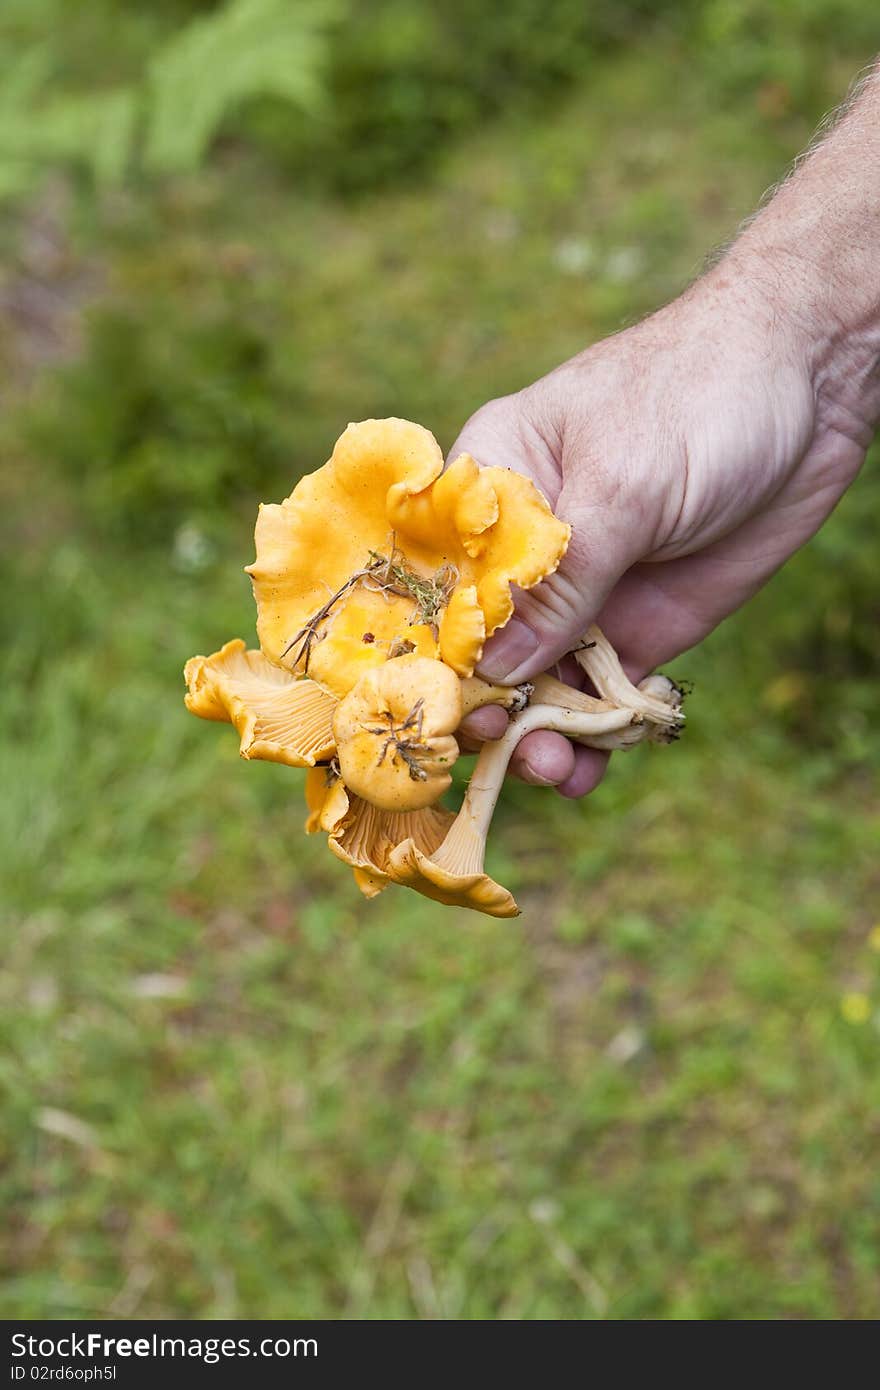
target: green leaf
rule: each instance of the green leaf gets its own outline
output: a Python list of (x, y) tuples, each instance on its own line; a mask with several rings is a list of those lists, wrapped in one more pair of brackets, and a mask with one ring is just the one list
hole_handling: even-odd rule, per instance
[(169, 42), (150, 67), (150, 112), (144, 161), (150, 170), (160, 173), (188, 171), (197, 168), (227, 115), (247, 99), (269, 95), (283, 98), (305, 111), (315, 111), (324, 96), (322, 72), (326, 54), (327, 24), (337, 15), (336, 7), (288, 0), (234, 0), (217, 14), (195, 21)]
[(38, 96), (50, 76), (52, 63), (48, 49), (41, 45), (22, 54), (10, 81), (5, 84), (0, 95), (0, 198), (25, 193), (43, 169), (63, 162), (88, 166), (99, 185), (117, 183), (122, 179), (133, 153), (138, 105), (136, 92), (123, 88), (92, 94), (68, 94), (40, 101)]

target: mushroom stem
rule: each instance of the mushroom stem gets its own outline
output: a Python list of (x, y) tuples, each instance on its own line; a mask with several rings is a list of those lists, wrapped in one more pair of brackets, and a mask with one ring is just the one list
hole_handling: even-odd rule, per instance
[(542, 674), (534, 679), (534, 702), (558, 708), (565, 708), (590, 713), (599, 713), (614, 709), (620, 708), (620, 705), (610, 700), (597, 698), (566, 684), (547, 674)]
[[(665, 723), (654, 722), (654, 715), (638, 710), (633, 713), (633, 720), (626, 728), (612, 732), (598, 733), (592, 732), (574, 741), (605, 751), (625, 750), (645, 741), (672, 742), (678, 737), (683, 715)], [(605, 700), (601, 700), (573, 688), (548, 676), (543, 675), (536, 678), (534, 699), (542, 704), (593, 712), (622, 707)], [(657, 697), (674, 716), (680, 709), (684, 693), (668, 677), (656, 674), (646, 678), (638, 687), (638, 691), (644, 698), (643, 703), (646, 707)]]
[(575, 738), (612, 733), (626, 728), (633, 721), (632, 709), (606, 707), (591, 711), (539, 704), (531, 706), (512, 719), (502, 739), (483, 744), (460, 810), (443, 843), (431, 857), (434, 864), (459, 874), (478, 874), (482, 872), (488, 832), (510, 759), (517, 745), (526, 734), (537, 729), (547, 729)]
[(661, 697), (657, 692), (658, 688), (651, 677), (639, 687), (634, 686), (625, 673), (616, 652), (597, 625), (591, 625), (584, 638), (584, 645), (573, 653), (577, 662), (590, 679), (602, 699), (635, 712), (653, 723), (671, 731), (678, 731), (685, 720), (680, 710), (680, 698), (677, 703)]
[(491, 704), (497, 705), (513, 713), (519, 713), (529, 704), (534, 687), (528, 683), (517, 686), (507, 686), (491, 684), (477, 677), (472, 677), (461, 680), (462, 718), (479, 708)]
[[(663, 724), (654, 721), (653, 716), (638, 710), (633, 712), (632, 722), (625, 728), (611, 732), (589, 733), (573, 741), (604, 751), (625, 750), (645, 741), (668, 742), (677, 739), (682, 719)], [(543, 704), (597, 713), (603, 710), (622, 707), (579, 691), (545, 674), (535, 679), (535, 699)], [(642, 695), (659, 698), (667, 708), (677, 712), (682, 702), (682, 691), (663, 675), (652, 675), (640, 684), (638, 690)]]

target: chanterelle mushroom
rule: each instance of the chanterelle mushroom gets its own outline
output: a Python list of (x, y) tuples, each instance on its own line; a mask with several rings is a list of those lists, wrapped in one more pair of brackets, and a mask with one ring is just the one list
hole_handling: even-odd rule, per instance
[[(359, 888), (370, 898), (396, 882), (436, 899), (508, 918), (519, 911), (510, 892), (485, 874), (486, 836), (512, 751), (529, 730), (547, 728), (598, 748), (625, 748), (646, 738), (669, 742), (682, 727), (681, 692), (669, 679), (654, 675), (634, 687), (602, 633), (594, 626), (574, 653), (598, 694), (579, 692), (546, 675), (517, 688), (488, 684), (472, 675), (484, 642), (513, 612), (512, 588), (528, 589), (555, 570), (571, 535), (530, 481), (506, 469), (482, 468), (466, 454), (446, 468), (434, 437), (413, 423), (392, 418), (348, 426), (326, 466), (303, 478), (284, 504), (260, 508), (253, 578), (262, 651), (250, 651), (238, 640), (186, 664), (187, 708), (204, 718), (231, 722), (239, 732), (241, 755), (306, 767), (307, 830), (325, 830), (332, 853), (351, 866)], [(512, 717), (504, 737), (484, 745), (457, 817), (436, 803), (449, 786), (459, 748), (455, 733), (463, 716), (487, 703), (499, 703)]]
[(430, 432), (408, 421), (389, 418), (348, 425), (325, 467), (303, 478), (283, 504), (261, 506), (256, 529), (256, 559), (249, 569), (257, 602), (260, 645), (269, 658), (297, 673), (309, 675), (331, 694), (343, 698), (365, 671), (405, 652), (440, 658), (460, 676), (470, 676), (486, 638), (506, 622), (513, 610), (512, 585), (529, 589), (556, 568), (568, 544), (571, 527), (554, 517), (545, 499), (528, 479), (500, 468), (481, 468), (465, 454), (443, 471), (443, 454)]
[(462, 715), (460, 680), (450, 668), (432, 659), (408, 655), (369, 669), (336, 708), (333, 723), (339, 769), (346, 787), (374, 806), (389, 811), (411, 811), (434, 804), (451, 784), (451, 771), (460, 751), (453, 735)]
[(335, 746), (332, 723), (336, 702), (312, 681), (295, 679), (290, 673), (269, 662), (261, 652), (247, 650), (242, 640), (235, 638), (209, 657), (197, 656), (187, 661), (184, 673), (188, 688), (185, 698), (187, 709), (203, 718), (232, 723), (240, 735), (240, 755), (246, 759), (264, 759), (298, 767), (310, 766), (331, 756)]

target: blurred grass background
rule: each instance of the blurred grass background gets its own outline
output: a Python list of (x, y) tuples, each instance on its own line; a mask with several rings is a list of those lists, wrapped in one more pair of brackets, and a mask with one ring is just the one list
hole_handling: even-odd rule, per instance
[(184, 714), (180, 671), (185, 657), (254, 631), (246, 564), (255, 509), (323, 460), (347, 420), (394, 413), (426, 423), (447, 447), (470, 411), (673, 295), (752, 207), (878, 47), (875, 16), (860, 0), (512, 1), (475, 7), (464, 0), (226, 0), (93, 1), (5, 0), (0, 16), (0, 418), (2, 906), (2, 1316), (80, 1317), (851, 1318), (876, 1316), (880, 1241), (880, 927), (877, 540), (880, 488), (874, 460), (818, 539), (745, 611), (674, 668), (695, 682), (688, 735), (677, 747), (618, 756), (604, 786), (582, 806), (511, 786), (496, 825), (490, 869), (517, 892), (525, 915), (501, 923), (394, 891), (367, 905), (321, 843), (303, 838), (299, 773), (238, 760), (234, 737)]

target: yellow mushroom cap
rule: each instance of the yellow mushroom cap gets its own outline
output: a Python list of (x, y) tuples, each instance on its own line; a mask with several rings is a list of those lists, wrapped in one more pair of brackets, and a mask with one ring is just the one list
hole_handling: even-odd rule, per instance
[(394, 882), (411, 888), (445, 905), (467, 907), (496, 917), (507, 918), (519, 915), (519, 909), (512, 894), (481, 869), (469, 872), (463, 863), (456, 863), (450, 868), (439, 865), (429, 853), (421, 849), (410, 839), (398, 845), (389, 858), (389, 870)]
[(439, 661), (408, 654), (367, 671), (337, 708), (332, 722), (342, 780), (356, 795), (385, 811), (413, 811), (434, 804), (451, 785), (451, 770), (460, 752), (453, 733), (460, 721), (462, 709), (460, 681), (452, 670)]
[(369, 899), (376, 897), (388, 886), (388, 880), (358, 867), (353, 867), (352, 872), (355, 883), (361, 893)]
[(263, 651), (273, 660), (313, 679), (341, 699), (364, 672), (404, 650), (431, 657), (438, 655), (461, 676), (471, 675), (486, 637), (506, 622), (513, 610), (511, 585), (529, 588), (555, 569), (567, 546), (571, 528), (554, 517), (548, 503), (529, 480), (501, 468), (482, 468), (464, 454), (444, 472), (441, 449), (428, 431), (406, 420), (386, 419), (350, 424), (339, 440), (328, 463), (302, 480), (282, 504), (261, 506), (256, 528), (256, 560), (249, 568), (258, 609), (258, 631)]
[(310, 766), (333, 755), (334, 747), (332, 723), (336, 702), (311, 680), (299, 680), (267, 659), (260, 651), (247, 650), (243, 641), (235, 638), (209, 657), (195, 656), (187, 662), (184, 673), (188, 688), (185, 698), (186, 708), (202, 718), (232, 723), (240, 735), (240, 755), (246, 759), (263, 759), (299, 767)]
[(330, 795), (338, 780), (335, 774), (328, 765), (309, 769), (306, 774), (304, 786), (307, 814), (304, 824), (304, 828), (307, 834), (316, 834), (323, 828), (322, 820)]

